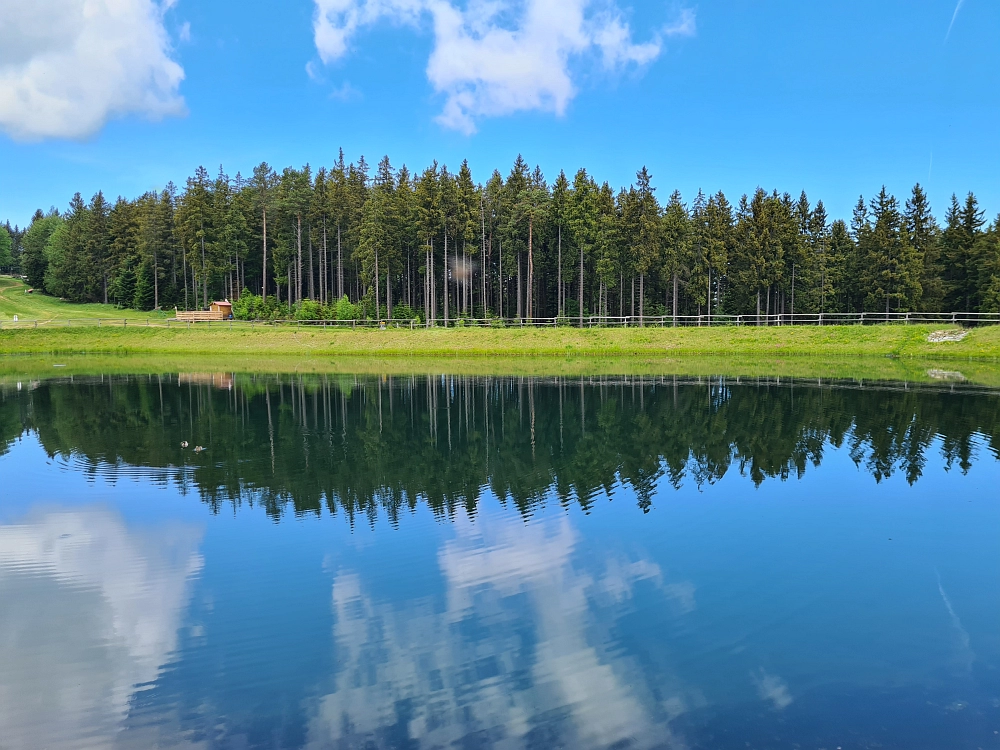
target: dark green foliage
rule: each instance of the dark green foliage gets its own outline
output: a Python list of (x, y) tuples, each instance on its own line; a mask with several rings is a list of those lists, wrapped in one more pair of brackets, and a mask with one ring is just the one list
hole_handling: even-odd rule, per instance
[(109, 293), (110, 298), (112, 302), (120, 307), (133, 307), (136, 300), (136, 295), (137, 275), (134, 269), (128, 266), (119, 271), (113, 279)]
[(136, 275), (134, 290), (132, 307), (138, 310), (148, 311), (153, 309), (154, 303), (154, 291), (152, 273), (151, 267), (143, 264), (139, 269)]
[[(884, 189), (870, 202), (861, 197), (849, 222), (829, 217), (822, 201), (759, 189), (736, 200), (699, 191), (688, 205), (676, 191), (661, 205), (648, 169), (639, 169), (633, 185), (615, 190), (580, 168), (571, 181), (562, 172), (550, 187), (541, 171), (518, 156), (506, 179), (496, 170), (485, 184), (476, 184), (467, 161), (455, 172), (435, 163), (418, 174), (381, 158), (373, 178), (364, 157), (349, 165), (341, 154), (332, 168), (285, 168), (280, 175), (263, 162), (248, 180), (199, 167), (179, 195), (174, 186), (110, 205), (99, 191), (88, 204), (75, 195), (65, 215), (37, 213), (26, 232), (10, 228), (11, 260), (0, 259), (0, 271), (19, 265), (33, 286), (74, 301), (110, 301), (144, 308), (203, 308), (215, 298), (238, 299), (244, 289), (261, 297), (260, 310), (248, 303), (239, 314), (254, 317), (324, 315), (334, 318), (344, 296), (353, 316), (394, 317), (398, 305), (429, 319), (658, 315), (786, 315), (794, 313), (994, 310), (1000, 300), (995, 228), (987, 228), (975, 196), (952, 200), (943, 230), (938, 227), (922, 186), (916, 185), (904, 206)], [(127, 294), (133, 275), (141, 296)]]

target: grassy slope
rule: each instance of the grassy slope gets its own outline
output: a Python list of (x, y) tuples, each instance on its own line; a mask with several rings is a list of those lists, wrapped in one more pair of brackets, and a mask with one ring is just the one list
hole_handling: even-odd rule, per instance
[(927, 336), (933, 326), (882, 326), (731, 328), (532, 329), (528, 328), (489, 329), (345, 330), (306, 328), (228, 328), (217, 325), (211, 328), (128, 328), (96, 327), (0, 330), (0, 353), (155, 353), (185, 355), (291, 355), (379, 357), (417, 356), (454, 357), (598, 356), (603, 357), (642, 356), (653, 357), (710, 356), (764, 359), (775, 357), (806, 356), (831, 358), (863, 356), (993, 360), (1000, 361), (1000, 326), (973, 329), (963, 342), (928, 343)]
[(28, 287), (19, 279), (7, 277), (0, 277), (0, 321), (11, 320), (16, 313), (21, 320), (50, 320), (56, 318), (64, 319), (68, 318), (77, 319), (111, 318), (136, 320), (161, 314), (148, 313), (118, 308), (112, 305), (94, 304), (74, 304), (36, 292), (29, 295), (24, 293)]

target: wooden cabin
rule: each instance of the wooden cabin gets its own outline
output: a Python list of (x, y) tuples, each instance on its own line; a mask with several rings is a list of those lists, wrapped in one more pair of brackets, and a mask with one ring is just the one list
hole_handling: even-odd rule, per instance
[(224, 320), (232, 318), (232, 304), (227, 299), (222, 301), (216, 301), (211, 303), (210, 307), (210, 311), (215, 312), (222, 312)]
[(203, 321), (221, 321), (230, 319), (232, 316), (232, 304), (228, 300), (212, 302), (209, 310), (189, 311), (180, 311), (175, 308), (175, 316), (178, 321), (200, 322)]

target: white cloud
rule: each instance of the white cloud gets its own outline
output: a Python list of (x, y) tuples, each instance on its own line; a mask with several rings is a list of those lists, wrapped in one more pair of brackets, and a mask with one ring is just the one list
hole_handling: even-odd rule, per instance
[(0, 4), (0, 129), (17, 139), (79, 138), (94, 134), (109, 118), (133, 113), (152, 118), (182, 114), (185, 108), (177, 90), (184, 77), (183, 69), (171, 57), (170, 41), (163, 24), (163, 14), (173, 3), (169, 0), (159, 3), (154, 0), (3, 0)]
[(569, 67), (572, 59), (597, 53), (604, 68), (611, 71), (630, 65), (645, 65), (659, 57), (664, 36), (689, 36), (695, 33), (694, 11), (684, 10), (676, 22), (664, 28), (645, 43), (634, 43), (630, 26), (615, 5), (599, 5), (591, 0), (469, 0), (463, 7), (449, 0), (315, 0), (314, 34), (317, 51), (325, 64), (346, 56), (352, 38), (360, 29), (385, 19), (401, 24), (417, 25), (423, 17), (430, 17), (435, 41), (426, 72), (434, 90), (446, 96), (443, 110), (437, 119), (442, 125), (467, 133), (475, 132), (477, 119), (531, 110), (549, 111), (561, 116), (576, 92)]

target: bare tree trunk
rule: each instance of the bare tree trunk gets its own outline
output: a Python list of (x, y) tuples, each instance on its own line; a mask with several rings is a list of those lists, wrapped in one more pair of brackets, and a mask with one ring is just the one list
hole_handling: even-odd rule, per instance
[(328, 269), (329, 263), (327, 233), (327, 221), (324, 215), (323, 238), (323, 245), (321, 261), (321, 282), (320, 293), (321, 301), (325, 304), (329, 304), (328, 285)]
[(499, 242), (499, 288), (498, 297), (499, 317), (503, 320), (503, 294), (504, 290), (502, 256), (502, 239)]
[(157, 253), (154, 244), (153, 258), (154, 262), (153, 266), (154, 284), (154, 310), (159, 309), (158, 286), (158, 266)]
[(711, 326), (711, 294), (712, 290), (711, 281), (711, 268), (709, 265), (708, 272), (708, 278), (707, 301), (707, 311), (708, 325)]
[(341, 227), (338, 220), (337, 233), (337, 297), (338, 301), (344, 296), (343, 284), (343, 272), (342, 257), (341, 234)]
[(262, 209), (263, 223), (263, 250), (262, 273), (262, 300), (266, 302), (266, 286), (267, 264), (267, 236), (266, 213), (266, 209)]
[(378, 265), (378, 253), (376, 249), (375, 254), (375, 269), (373, 287), (374, 285), (376, 307), (375, 314), (375, 319), (379, 321), (380, 315), (380, 306), (379, 291), (380, 281)]
[(677, 324), (678, 304), (678, 292), (679, 280), (676, 270), (673, 274), (672, 310), (673, 316), (673, 325), (675, 328)]
[(391, 289), (389, 268), (386, 268), (386, 299), (387, 303), (386, 308), (386, 318), (391, 320), (392, 316)]
[(639, 302), (639, 311), (640, 327), (644, 326), (644, 273), (640, 273)]
[(316, 295), (314, 271), (313, 246), (311, 234), (311, 223), (308, 228), (308, 253), (309, 275), (309, 297), (312, 301), (316, 299)]
[(443, 290), (444, 298), (443, 302), (444, 326), (448, 328), (449, 314), (449, 301), (448, 278), (448, 238), (447, 231), (444, 232), (444, 267)]
[(517, 303), (516, 307), (517, 317), (519, 321), (523, 320), (522, 295), (522, 281), (520, 259), (520, 250), (517, 255)]
[(297, 216), (297, 247), (296, 284), (295, 289), (296, 293), (295, 302), (301, 302), (302, 298), (302, 272), (303, 264), (302, 245), (301, 216)]
[(581, 245), (580, 250), (579, 298), (579, 321), (581, 328), (583, 324), (584, 310), (583, 304), (584, 292), (584, 257), (583, 248)]
[(563, 310), (562, 283), (561, 244), (561, 223), (558, 228), (557, 255), (558, 260), (557, 277), (557, 315), (562, 318)]
[(203, 297), (204, 307), (208, 308), (207, 281), (207, 273), (206, 260), (204, 236), (204, 232), (202, 232), (201, 243), (202, 264), (203, 284)]
[(532, 243), (533, 233), (533, 217), (529, 216), (529, 232), (528, 255), (527, 292), (527, 316), (530, 320), (534, 317), (533, 294), (534, 289), (533, 284), (533, 247)]

